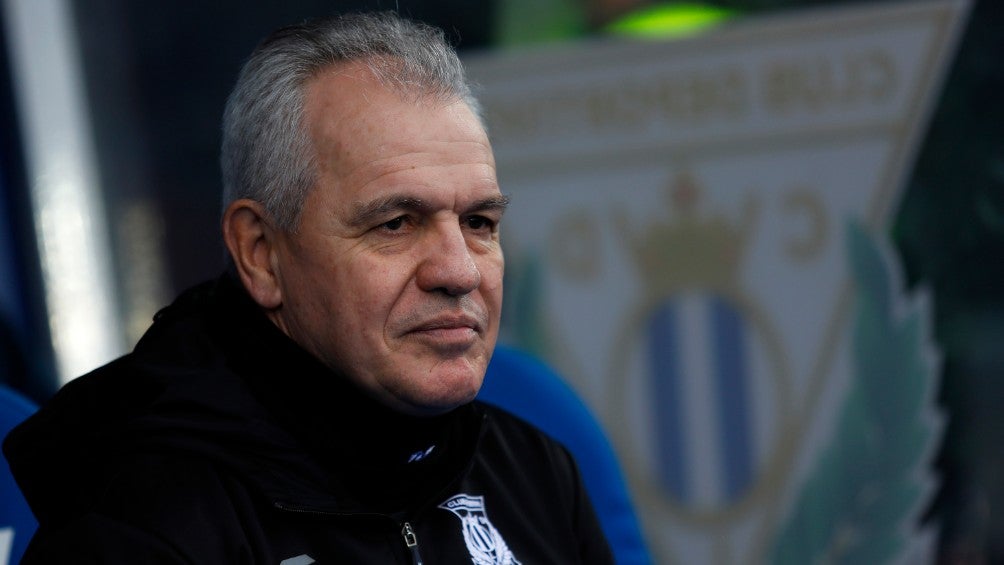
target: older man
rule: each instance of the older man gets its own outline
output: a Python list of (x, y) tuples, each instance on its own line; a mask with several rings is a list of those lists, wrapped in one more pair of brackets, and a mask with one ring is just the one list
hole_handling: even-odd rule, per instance
[(261, 44), (245, 66), (225, 112), (223, 154), (224, 195), (223, 236), (232, 264), (226, 276), (188, 291), (161, 313), (134, 352), (68, 385), (39, 414), (12, 434), (4, 448), (41, 526), (23, 562), (204, 563), (606, 563), (611, 556), (569, 453), (535, 429), (499, 411), (474, 402), (495, 344), (501, 307), (503, 262), (498, 229), (507, 201), (498, 188), (491, 148), (456, 55), (434, 30), (387, 14), (352, 16), (281, 29)]

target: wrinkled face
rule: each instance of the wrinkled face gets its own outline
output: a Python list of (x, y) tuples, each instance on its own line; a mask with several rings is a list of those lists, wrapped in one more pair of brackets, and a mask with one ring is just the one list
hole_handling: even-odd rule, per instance
[(280, 234), (273, 259), (279, 279), (281, 305), (268, 314), (283, 331), (330, 367), (346, 375), (369, 394), (393, 408), (415, 414), (438, 414), (472, 399), (479, 389), (497, 337), (502, 298), (503, 256), (499, 239), (499, 225), (506, 201), (499, 191), (492, 151), (485, 132), (464, 102), (409, 101), (378, 83), (364, 67), (354, 64), (328, 69), (307, 84), (304, 116), (316, 153), (319, 178), (306, 200), (297, 232)]

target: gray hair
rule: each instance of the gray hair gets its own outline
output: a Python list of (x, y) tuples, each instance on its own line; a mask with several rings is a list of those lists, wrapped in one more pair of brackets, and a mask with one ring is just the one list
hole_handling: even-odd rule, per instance
[(383, 84), (403, 95), (416, 98), (429, 97), (444, 101), (463, 100), (480, 120), (480, 107), (472, 92), (456, 52), (446, 41), (442, 31), (428, 25), (405, 20), (391, 12), (342, 15), (331, 19), (315, 20), (277, 30), (258, 46), (243, 67), (224, 111), (221, 156), (224, 208), (236, 199), (247, 198), (260, 202), (279, 228), (288, 231), (296, 231), (306, 195), (316, 181), (316, 165), (307, 131), (303, 124), (305, 84), (322, 70), (334, 64), (357, 62), (365, 63)]

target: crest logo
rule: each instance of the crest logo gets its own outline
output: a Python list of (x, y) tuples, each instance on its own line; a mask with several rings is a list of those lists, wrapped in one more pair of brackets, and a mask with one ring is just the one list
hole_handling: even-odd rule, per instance
[(690, 50), (647, 45), (589, 46), (520, 59), (490, 58), (468, 68), (485, 89), (484, 107), (497, 132), (493, 144), (508, 193), (533, 203), (507, 213), (505, 341), (539, 355), (563, 373), (601, 419), (620, 457), (654, 558), (669, 563), (927, 562), (933, 538), (918, 516), (932, 494), (929, 464), (942, 427), (930, 392), (937, 387), (937, 353), (929, 341), (930, 304), (902, 286), (897, 260), (884, 236), (966, 8), (959, 2), (907, 3), (758, 22), (694, 39)]
[(475, 565), (520, 565), (508, 547), (501, 535), (488, 518), (483, 496), (473, 496), (465, 494), (458, 494), (442, 503), (439, 508), (450, 511), (461, 520), (461, 530), (468, 550)]
[[(778, 405), (788, 402), (788, 389), (780, 386), (787, 371), (782, 359), (780, 341), (770, 319), (742, 287), (738, 270), (757, 218), (757, 201), (748, 198), (739, 222), (731, 222), (720, 215), (702, 215), (700, 208), (700, 188), (691, 173), (680, 173), (670, 186), (669, 195), (677, 214), (674, 222), (657, 225), (642, 233), (634, 233), (624, 221), (621, 230), (629, 241), (627, 246), (644, 283), (642, 299), (622, 336), (630, 336), (635, 344), (627, 344), (619, 350), (633, 353), (634, 363), (647, 375), (648, 407), (652, 414), (654, 436), (650, 441), (659, 484), (666, 494), (684, 506), (705, 511), (734, 504), (749, 492), (764, 465), (763, 434), (757, 434), (756, 405), (753, 392), (759, 388), (772, 392), (765, 408), (779, 414)], [(617, 397), (623, 387), (610, 392)]]
[[(757, 198), (751, 194), (732, 217), (702, 210), (702, 188), (690, 172), (681, 172), (670, 183), (672, 218), (638, 230), (619, 220), (619, 230), (643, 284), (634, 306), (628, 308), (611, 357), (608, 392), (620, 445), (627, 446), (626, 468), (646, 503), (652, 521), (674, 532), (655, 541), (682, 561), (740, 562), (743, 555), (780, 563), (813, 561), (823, 549), (805, 543), (798, 524), (818, 523), (819, 500), (843, 488), (849, 500), (859, 496), (868, 486), (840, 476), (841, 463), (831, 462), (798, 476), (798, 458), (883, 463), (882, 479), (869, 476), (868, 481), (910, 484), (922, 472), (940, 428), (930, 400), (934, 377), (926, 334), (910, 329), (929, 315), (924, 301), (910, 303), (908, 321), (899, 320), (904, 307), (893, 308), (902, 294), (894, 257), (856, 223), (849, 223), (845, 249), (858, 289), (855, 298), (858, 308), (848, 353), (848, 382), (808, 412), (793, 399), (809, 399), (792, 374), (792, 339), (783, 339), (776, 320), (744, 284), (741, 274), (747, 248), (761, 231)], [(910, 426), (917, 441), (903, 458), (884, 462), (881, 447), (860, 445), (857, 441), (862, 424), (884, 431)], [(865, 512), (886, 512), (895, 526), (908, 529), (929, 486), (914, 482), (916, 498), (907, 506), (876, 496), (871, 509), (847, 508), (847, 523), (857, 522)], [(910, 392), (914, 401), (897, 414), (884, 410), (872, 414), (861, 408), (898, 394), (875, 384)], [(848, 553), (870, 555), (880, 546), (904, 552), (907, 544), (876, 534), (862, 537)], [(807, 440), (806, 428), (819, 427), (820, 421), (836, 421), (827, 439)], [(885, 367), (904, 367), (875, 374), (874, 363), (890, 356)], [(840, 537), (837, 529), (818, 535)], [(825, 512), (843, 512), (832, 504)], [(900, 441), (886, 436), (877, 443)]]

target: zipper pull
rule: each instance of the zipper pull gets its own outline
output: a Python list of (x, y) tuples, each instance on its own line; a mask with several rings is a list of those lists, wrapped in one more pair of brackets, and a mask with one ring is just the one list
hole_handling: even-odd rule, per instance
[(409, 548), (412, 558), (413, 565), (423, 565), (423, 561), (419, 552), (417, 538), (413, 529), (410, 523), (405, 522), (401, 531), (401, 533), (404, 538), (406, 546)]

